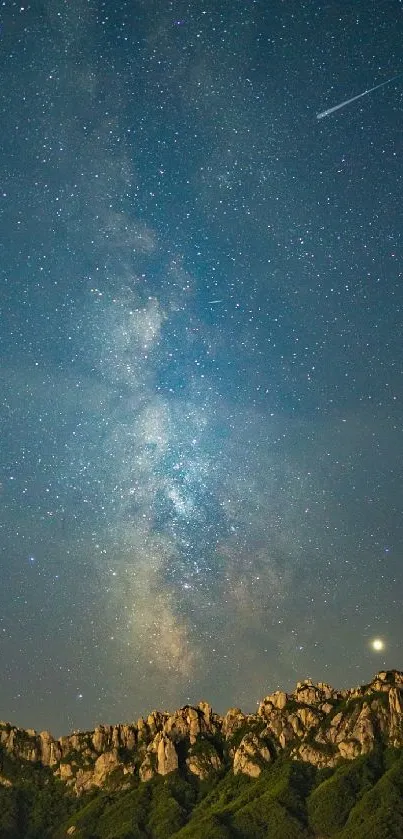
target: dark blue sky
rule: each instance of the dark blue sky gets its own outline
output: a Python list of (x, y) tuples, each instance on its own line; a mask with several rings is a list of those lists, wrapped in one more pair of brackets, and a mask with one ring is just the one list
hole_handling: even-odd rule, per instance
[[(401, 667), (402, 523), (402, 76), (319, 121), (316, 115), (402, 72), (403, 10), (401, 2), (252, 2), (96, 2), (51, 0), (41, 3), (2, 4), (0, 38), (2, 140), (0, 158), (1, 385), (0, 652), (2, 662), (1, 717), (16, 724), (62, 732), (103, 722), (128, 721), (156, 706), (170, 708), (205, 697), (220, 711), (237, 704), (248, 710), (267, 692), (308, 676), (340, 686), (365, 681), (384, 666)], [(379, 653), (370, 646), (376, 637), (384, 643)]]

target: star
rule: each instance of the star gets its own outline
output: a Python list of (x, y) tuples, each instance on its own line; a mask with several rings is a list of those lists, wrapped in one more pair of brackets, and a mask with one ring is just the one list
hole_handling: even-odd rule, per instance
[[(341, 687), (373, 677), (372, 664), (400, 642), (403, 533), (399, 512), (402, 508), (403, 416), (400, 323), (403, 289), (397, 263), (401, 249), (401, 129), (398, 102), (403, 80), (390, 78), (402, 55), (394, 4), (354, 1), (354, 26), (348, 14), (337, 20), (325, 2), (320, 14), (306, 14), (316, 3), (220, 3), (210, 0), (175, 8), (169, 3), (117, 3), (111, 16), (87, 2), (77, 33), (76, 4), (64, 3), (60, 16), (46, 0), (46, 26), (36, 5), (5, 4), (2, 15), (3, 86), (8, 111), (0, 164), (1, 271), (6, 329), (1, 332), (0, 409), (0, 633), (5, 671), (1, 713), (18, 725), (61, 731), (70, 717), (76, 726), (93, 727), (97, 696), (111, 722), (146, 713), (158, 702), (171, 708), (183, 705), (192, 684), (192, 702), (204, 695), (219, 712), (238, 704), (247, 712), (273, 685), (292, 685), (296, 672)], [(361, 56), (372, 55), (372, 68), (358, 58), (354, 69), (341, 61), (343, 53), (355, 54), (358, 27)], [(32, 96), (27, 88), (27, 57), (38, 88)], [(13, 697), (21, 691), (21, 718), (15, 719)], [(28, 686), (41, 674), (33, 696)]]
[(371, 648), (376, 652), (381, 652), (385, 649), (385, 645), (384, 641), (380, 638), (374, 638), (370, 643)]

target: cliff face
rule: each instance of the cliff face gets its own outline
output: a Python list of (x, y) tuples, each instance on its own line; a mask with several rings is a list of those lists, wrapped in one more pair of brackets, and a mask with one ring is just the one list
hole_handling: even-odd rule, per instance
[[(137, 774), (142, 781), (186, 767), (192, 773), (203, 779), (225, 767), (232, 766), (234, 773), (258, 777), (263, 767), (285, 751), (293, 758), (322, 767), (334, 767), (343, 759), (350, 760), (372, 751), (377, 744), (403, 747), (403, 673), (397, 671), (379, 672), (370, 685), (339, 691), (324, 683), (313, 684), (311, 680), (298, 683), (294, 692), (290, 694), (279, 691), (266, 697), (260, 704), (256, 714), (245, 715), (238, 709), (231, 709), (223, 716), (215, 714), (207, 703), (202, 702), (196, 707), (186, 706), (172, 714), (156, 711), (132, 724), (116, 725), (101, 725), (91, 732), (77, 732), (56, 740), (47, 732), (37, 733), (33, 730), (23, 730), (0, 722), (0, 743), (5, 751), (17, 760), (39, 762), (48, 767), (79, 794), (94, 787), (102, 787), (112, 782), (123, 787), (128, 776)], [(0, 783), (9, 783), (0, 774)]]

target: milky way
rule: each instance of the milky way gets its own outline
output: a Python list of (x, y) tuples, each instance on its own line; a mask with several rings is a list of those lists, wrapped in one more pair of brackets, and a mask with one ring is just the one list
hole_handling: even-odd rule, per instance
[(334, 17), (331, 6), (308, 1), (292, 11), (283, 3), (205, 3), (196, 8), (184, 4), (55, 2), (34, 7), (2, 6), (2, 115), (7, 128), (1, 159), (2, 406), (0, 643), (3, 681), (0, 716), (17, 724), (62, 731), (133, 718), (155, 706), (169, 708), (206, 698), (219, 710), (238, 704), (248, 711), (263, 694), (308, 676), (340, 685), (366, 681), (381, 666), (401, 667), (402, 526), (401, 215), (400, 108), (398, 86), (386, 85), (369, 107), (322, 126), (314, 118), (321, 104), (381, 72), (388, 76), (399, 63), (402, 18), (399, 10), (358, 2)]

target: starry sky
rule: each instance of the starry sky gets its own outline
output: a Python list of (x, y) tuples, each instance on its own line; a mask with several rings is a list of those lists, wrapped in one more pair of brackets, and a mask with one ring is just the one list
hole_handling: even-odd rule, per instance
[[(1, 719), (59, 734), (105, 722), (131, 721), (155, 708), (170, 709), (205, 698), (221, 713), (234, 704), (251, 711), (265, 694), (309, 676), (340, 687), (368, 681), (380, 668), (403, 666), (401, 632), (403, 523), (402, 442), (402, 197), (403, 5), (399, 0), (285, 0), (37, 0), (3, 1), (0, 8), (1, 121), (0, 180), (1, 365), (0, 603)], [(385, 85), (319, 120), (316, 115), (386, 81)]]

